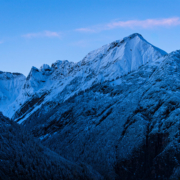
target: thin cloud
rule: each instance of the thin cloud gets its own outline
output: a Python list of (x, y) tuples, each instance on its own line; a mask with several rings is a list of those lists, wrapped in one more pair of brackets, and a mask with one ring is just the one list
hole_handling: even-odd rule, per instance
[(22, 36), (22, 37), (27, 38), (32, 38), (47, 37), (53, 37), (60, 38), (61, 37), (61, 33), (59, 32), (45, 31), (41, 32), (35, 33), (30, 33), (23, 35)]
[(78, 28), (80, 29), (76, 29), (76, 31), (83, 32), (96, 32), (96, 29), (90, 28)]
[(133, 28), (137, 27), (146, 29), (146, 28), (163, 27), (167, 27), (176, 26), (180, 25), (180, 19), (179, 17), (175, 17), (173, 18), (155, 19), (137, 20), (119, 21), (109, 23), (102, 25), (97, 25), (92, 27), (86, 28), (80, 28), (76, 29), (76, 31), (81, 32), (89, 32), (93, 33), (102, 31), (107, 30), (109, 30), (117, 28)]
[(85, 40), (81, 40), (79, 41), (78, 41), (70, 43), (70, 45), (74, 46), (83, 47), (83, 48), (88, 46), (89, 45), (89, 41)]

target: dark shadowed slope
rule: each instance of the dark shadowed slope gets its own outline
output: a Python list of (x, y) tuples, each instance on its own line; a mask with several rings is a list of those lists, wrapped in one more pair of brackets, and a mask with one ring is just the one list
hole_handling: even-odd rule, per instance
[(66, 179), (70, 180), (75, 179), (101, 179), (100, 175), (92, 170), (89, 166), (83, 164), (77, 165), (68, 161), (41, 145), (39, 141), (35, 141), (32, 136), (28, 135), (19, 125), (11, 121), (0, 114), (0, 179), (3, 180), (9, 180), (7, 179), (14, 180), (30, 180), (35, 179), (39, 180), (43, 179), (51, 179), (53, 180)]

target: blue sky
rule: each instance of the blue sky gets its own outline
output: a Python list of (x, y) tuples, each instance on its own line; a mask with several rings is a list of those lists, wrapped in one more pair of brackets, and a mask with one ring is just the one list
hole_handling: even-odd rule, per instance
[(142, 34), (144, 38), (154, 45), (168, 52), (169, 52), (179, 49), (180, 45), (180, 13), (179, 9), (180, 5), (180, 0), (15, 0), (0, 0), (0, 71), (16, 72), (20, 72), (26, 75), (28, 74), (32, 66), (39, 67), (43, 64), (48, 64), (50, 65), (57, 60), (67, 60), (76, 62), (81, 60), (87, 53), (103, 45), (124, 37), (136, 32)]

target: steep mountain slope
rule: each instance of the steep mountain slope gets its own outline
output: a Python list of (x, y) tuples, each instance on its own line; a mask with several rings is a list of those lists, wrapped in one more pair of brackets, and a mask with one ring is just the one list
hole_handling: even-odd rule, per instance
[(167, 53), (155, 47), (146, 41), (141, 35), (137, 34), (133, 34), (121, 40), (116, 41), (104, 46), (101, 48), (91, 52), (81, 61), (77, 63), (74, 63), (66, 61), (58, 61), (50, 67), (48, 65), (44, 65), (39, 69), (33, 67), (26, 80), (17, 99), (13, 103), (9, 105), (7, 109), (3, 112), (6, 116), (11, 117), (21, 123), (45, 103), (49, 102), (52, 106), (56, 106), (56, 104), (61, 103), (68, 99), (68, 98), (81, 91), (89, 88), (93, 85), (108, 80), (112, 80), (120, 77), (128, 73), (137, 69), (142, 65), (148, 62), (154, 61), (160, 57), (167, 54)]
[(5, 111), (8, 105), (15, 101), (20, 92), (21, 89), (23, 84), (24, 84), (26, 79), (25, 76), (19, 73), (14, 73), (4, 72), (0, 71), (0, 111)]
[(57, 154), (42, 146), (39, 142), (34, 140), (32, 136), (28, 135), (20, 126), (15, 123), (4, 117), (0, 113), (0, 174), (0, 179), (5, 180), (11, 179), (13, 180), (20, 179), (24, 180), (33, 179), (69, 179), (67, 180), (76, 179), (102, 179), (100, 175), (92, 170), (90, 167), (83, 164), (79, 165), (66, 160)]
[(97, 50), (91, 52), (81, 61), (77, 63), (71, 63), (67, 61), (58, 61), (50, 66), (44, 65), (39, 69), (33, 67), (22, 88), (18, 96), (14, 102), (8, 106), (7, 110), (3, 112), (11, 117), (41, 141), (43, 145), (72, 162), (78, 163), (80, 161), (86, 163), (96, 170), (107, 179), (140, 180), (150, 180), (154, 179), (163, 180), (171, 180), (180, 178), (180, 112), (180, 51), (176, 51), (169, 54), (151, 45), (138, 34), (134, 34), (122, 40), (108, 44)]
[(58, 104), (54, 107), (48, 102), (44, 104), (34, 113), (22, 123), (24, 127), (31, 131), (34, 135), (42, 140), (43, 144), (47, 146), (67, 159), (77, 162), (80, 160), (89, 164), (106, 178), (113, 179), (142, 179), (150, 180), (155, 179), (178, 179), (180, 170), (180, 131), (179, 121), (180, 117), (180, 56), (180, 51), (176, 51), (153, 62), (148, 63), (137, 70), (116, 80), (106, 81), (100, 84), (97, 84), (88, 89), (77, 94), (62, 103)]

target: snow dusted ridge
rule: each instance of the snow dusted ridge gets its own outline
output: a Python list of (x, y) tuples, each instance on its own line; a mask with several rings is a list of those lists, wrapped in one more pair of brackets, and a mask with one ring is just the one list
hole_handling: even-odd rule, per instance
[[(60, 103), (64, 101), (75, 94), (90, 87), (95, 84), (105, 81), (110, 81), (119, 78), (128, 73), (132, 71), (136, 70), (142, 65), (148, 62), (154, 61), (168, 53), (152, 45), (145, 40), (141, 35), (136, 33), (129, 36), (121, 40), (118, 40), (111, 43), (89, 53), (82, 61), (75, 63), (67, 61), (68, 60), (62, 61), (58, 60), (50, 66), (48, 65), (42, 65), (40, 69), (34, 68), (33, 66), (25, 82), (23, 78), (19, 78), (16, 83), (19, 86), (12, 86), (13, 91), (6, 90), (6, 96), (10, 96), (12, 92), (16, 92), (13, 98), (5, 103), (1, 97), (2, 104), (0, 107), (0, 111), (2, 111), (4, 115), (14, 119), (21, 116), (21, 120), (19, 123), (23, 122), (30, 114), (34, 113), (37, 109), (41, 107), (43, 103), (48, 102)], [(27, 108), (22, 109), (25, 103), (29, 101), (33, 98), (35, 103), (31, 105), (33, 107), (30, 111), (24, 110)], [(1, 84), (1, 89), (5, 89), (7, 83)], [(42, 100), (40, 103), (36, 103), (38, 100)]]
[(23, 75), (19, 73), (14, 73), (4, 72), (0, 71), (0, 111), (2, 111), (4, 112), (8, 105), (15, 101), (15, 100), (19, 94), (22, 87), (25, 82), (26, 77)]

